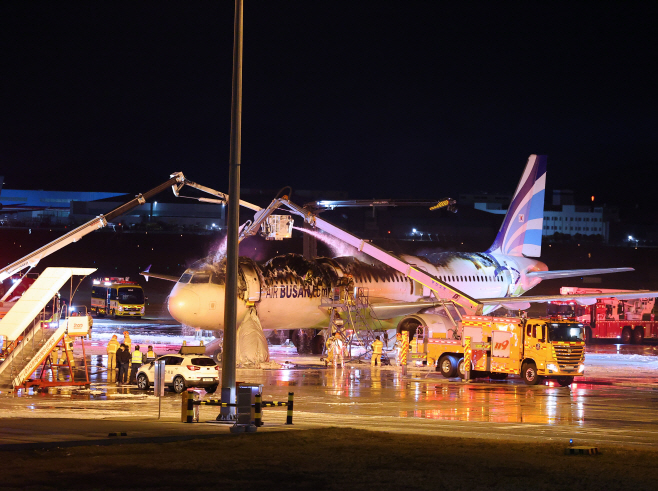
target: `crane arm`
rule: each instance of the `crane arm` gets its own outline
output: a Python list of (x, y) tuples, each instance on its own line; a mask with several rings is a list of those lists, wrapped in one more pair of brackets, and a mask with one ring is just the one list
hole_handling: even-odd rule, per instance
[(184, 176), (177, 174), (172, 176), (169, 180), (150, 190), (145, 193), (137, 195), (134, 199), (112, 210), (105, 215), (101, 215), (72, 230), (66, 234), (45, 245), (29, 254), (10, 264), (0, 270), (0, 282), (14, 274), (28, 267), (32, 268), (37, 265), (40, 260), (70, 244), (76, 242), (87, 234), (106, 226), (108, 222), (136, 207), (145, 203), (147, 199), (161, 192), (170, 186), (176, 185)]

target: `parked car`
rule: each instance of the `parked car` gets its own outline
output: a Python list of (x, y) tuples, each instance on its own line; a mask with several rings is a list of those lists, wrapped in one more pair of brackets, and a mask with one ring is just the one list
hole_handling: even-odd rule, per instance
[[(165, 360), (165, 386), (173, 388), (176, 393), (180, 393), (189, 388), (203, 388), (209, 393), (213, 393), (217, 390), (219, 383), (219, 368), (213, 359), (207, 356), (198, 354), (174, 354), (161, 356), (156, 360)], [(154, 384), (155, 362), (151, 362), (141, 366), (137, 373), (137, 384), (139, 389), (146, 390)]]

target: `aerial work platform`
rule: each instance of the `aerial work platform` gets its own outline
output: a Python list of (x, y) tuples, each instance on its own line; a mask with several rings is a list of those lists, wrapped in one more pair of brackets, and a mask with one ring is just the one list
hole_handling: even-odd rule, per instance
[[(74, 317), (67, 322), (60, 320), (60, 311), (54, 308), (50, 312), (46, 312), (45, 307), (67, 281), (73, 276), (86, 276), (95, 272), (95, 268), (55, 268), (47, 268), (0, 321), (0, 333), (7, 341), (7, 356), (0, 366), (0, 387), (13, 388), (24, 386), (40, 366), (42, 370), (41, 379), (48, 363), (51, 370), (54, 364), (50, 355), (62, 341), (68, 331), (72, 336), (86, 334), (86, 330), (82, 329), (78, 332), (71, 330), (69, 324), (78, 319)], [(67, 357), (70, 380), (58, 381), (59, 386), (74, 383), (72, 357)], [(74, 329), (81, 327), (74, 325)], [(45, 385), (37, 382), (36, 385)]]

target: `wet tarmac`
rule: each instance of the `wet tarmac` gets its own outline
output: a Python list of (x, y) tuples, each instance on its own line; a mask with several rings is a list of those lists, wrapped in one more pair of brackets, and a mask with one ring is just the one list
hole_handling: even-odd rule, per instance
[[(237, 380), (263, 385), (264, 400), (286, 401), (290, 391), (295, 393), (295, 419), (298, 424), (312, 427), (341, 426), (398, 432), (524, 440), (574, 440), (578, 443), (605, 445), (615, 444), (658, 447), (658, 350), (653, 346), (596, 345), (588, 349), (588, 357), (594, 361), (585, 376), (567, 389), (551, 383), (529, 387), (516, 377), (503, 381), (476, 380), (466, 383), (458, 379), (446, 379), (426, 368), (410, 369), (404, 376), (400, 368), (386, 366), (378, 369), (354, 360), (344, 368), (325, 368), (317, 357), (299, 357), (293, 347), (271, 347), (272, 360), (284, 368), (237, 370)], [(21, 391), (14, 394), (0, 394), (0, 413), (2, 417), (29, 418), (133, 419), (148, 420), (158, 418), (158, 398), (135, 387), (116, 386), (114, 373), (109, 375), (105, 368), (104, 345), (112, 335), (129, 331), (134, 343), (154, 344), (159, 355), (176, 349), (184, 339), (191, 344), (205, 338), (165, 319), (156, 321), (95, 321), (92, 340), (85, 344), (90, 372), (91, 385), (89, 389), (68, 387)], [(168, 391), (161, 401), (162, 418), (178, 421), (181, 411), (181, 396)], [(285, 408), (265, 410), (264, 418), (267, 425), (281, 426), (285, 419)], [(200, 421), (213, 420), (219, 411), (216, 407), (201, 406)], [(213, 398), (201, 389), (197, 392), (201, 398)]]

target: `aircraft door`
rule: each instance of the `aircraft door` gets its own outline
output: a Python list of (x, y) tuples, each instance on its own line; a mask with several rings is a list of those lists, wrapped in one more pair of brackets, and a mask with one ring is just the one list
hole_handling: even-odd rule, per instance
[(241, 262), (240, 267), (242, 273), (247, 287), (246, 300), (252, 302), (259, 302), (261, 298), (261, 288), (259, 274), (254, 264), (243, 262)]

